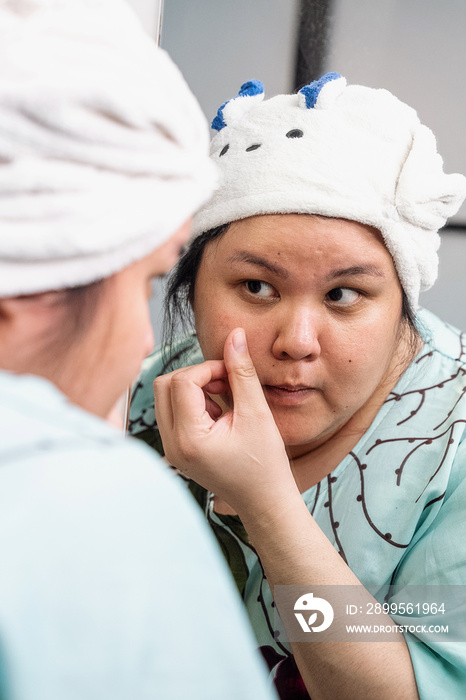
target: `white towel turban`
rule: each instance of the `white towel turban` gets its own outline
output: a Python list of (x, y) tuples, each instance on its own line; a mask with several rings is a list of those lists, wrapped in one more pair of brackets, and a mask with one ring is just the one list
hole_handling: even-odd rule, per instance
[(208, 204), (195, 216), (193, 236), (218, 226), (254, 215), (281, 213), (308, 213), (352, 220), (373, 226), (380, 231), (391, 254), (401, 283), (413, 308), (417, 308), (419, 293), (432, 285), (437, 277), (439, 237), (438, 230), (458, 209), (466, 195), (466, 179), (460, 174), (445, 175), (432, 131), (421, 123), (415, 111), (387, 91), (358, 86), (347, 86), (345, 78), (331, 72), (293, 95), (280, 95), (265, 101), (261, 81), (252, 81), (243, 85), (239, 96), (222, 105), (212, 125), (218, 131), (211, 143), (211, 157), (221, 167), (222, 184)]
[(110, 275), (155, 250), (212, 194), (217, 170), (208, 158), (208, 129), (198, 104), (172, 61), (143, 31), (131, 9), (121, 0), (3, 0), (0, 9), (0, 296), (12, 296), (86, 284)]

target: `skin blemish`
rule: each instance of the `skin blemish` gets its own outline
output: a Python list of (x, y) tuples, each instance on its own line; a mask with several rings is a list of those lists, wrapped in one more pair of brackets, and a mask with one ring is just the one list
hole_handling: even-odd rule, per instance
[[(309, 454), (339, 433), (351, 442), (363, 419), (369, 424), (378, 405), (382, 404), (395, 381), (392, 375), (405, 361), (399, 357), (401, 350), (399, 333), (402, 293), (390, 253), (370, 227), (345, 220), (290, 214), (251, 217), (231, 224), (227, 235), (210, 242), (202, 259), (196, 282), (196, 326), (200, 345), (206, 359), (220, 359), (223, 355), (224, 339), (232, 329), (241, 326), (246, 332), (250, 353), (280, 433), (293, 458)], [(288, 396), (279, 387), (307, 386), (310, 390)], [(343, 357), (350, 350), (355, 357)], [(361, 294), (360, 302), (352, 303)]]

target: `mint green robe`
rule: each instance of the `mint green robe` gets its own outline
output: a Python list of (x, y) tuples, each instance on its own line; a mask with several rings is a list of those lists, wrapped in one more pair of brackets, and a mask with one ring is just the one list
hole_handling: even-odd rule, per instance
[[(418, 322), (425, 344), (392, 391), (364, 436), (332, 473), (302, 495), (317, 523), (365, 587), (442, 584), (464, 586), (463, 599), (466, 603), (466, 398), (466, 336), (423, 309), (418, 315)], [(259, 646), (267, 660), (281, 697), (307, 697), (300, 685), (285, 632), (275, 624), (271, 593), (256, 555), (237, 517), (214, 514), (210, 496), (194, 485), (195, 493), (217, 535), (241, 591)], [(444, 625), (450, 623), (463, 633), (453, 641), (437, 642), (422, 634), (406, 634), (421, 700), (458, 700), (466, 698), (466, 608), (448, 609), (437, 619)], [(153, 409), (152, 381), (158, 374), (176, 367), (203, 361), (199, 346), (192, 347), (192, 338), (179, 342), (177, 357), (171, 368), (164, 369), (160, 350), (148, 358), (135, 390), (131, 414), (131, 431), (161, 450)], [(409, 617), (404, 617), (403, 624), (409, 624)]]

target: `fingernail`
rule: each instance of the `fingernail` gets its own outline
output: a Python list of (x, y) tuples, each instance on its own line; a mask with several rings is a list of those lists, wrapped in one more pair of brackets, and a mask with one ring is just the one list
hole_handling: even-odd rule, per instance
[(245, 334), (243, 330), (238, 330), (234, 335), (232, 339), (233, 345), (237, 352), (246, 352), (247, 346)]

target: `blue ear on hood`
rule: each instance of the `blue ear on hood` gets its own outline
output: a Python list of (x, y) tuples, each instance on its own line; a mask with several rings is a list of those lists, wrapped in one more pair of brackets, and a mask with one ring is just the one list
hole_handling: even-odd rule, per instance
[(318, 97), (324, 85), (331, 81), (341, 78), (341, 75), (335, 72), (329, 72), (323, 76), (318, 80), (312, 82), (308, 85), (304, 86), (299, 92), (304, 95), (307, 109), (311, 109), (315, 107)]
[[(231, 99), (237, 99), (241, 97), (257, 95), (264, 93), (264, 87), (262, 82), (257, 80), (252, 80), (243, 84), (240, 89), (237, 97)], [(211, 127), (217, 131), (219, 131), (227, 126), (227, 125), (223, 117), (223, 108), (232, 100), (228, 100), (219, 107), (216, 116), (212, 122)]]

